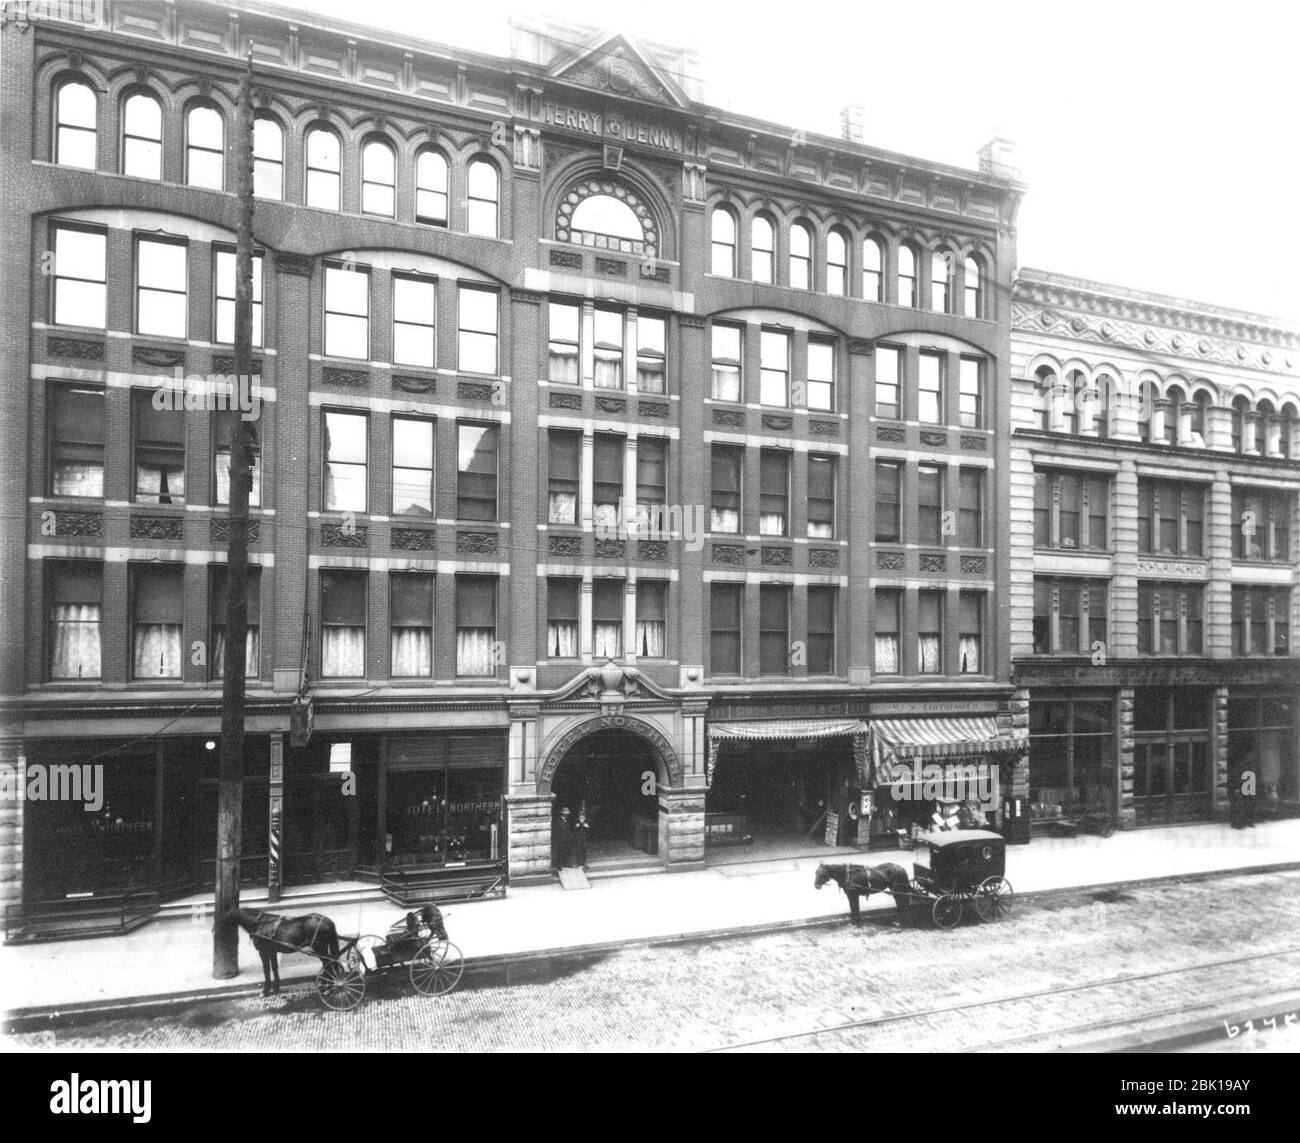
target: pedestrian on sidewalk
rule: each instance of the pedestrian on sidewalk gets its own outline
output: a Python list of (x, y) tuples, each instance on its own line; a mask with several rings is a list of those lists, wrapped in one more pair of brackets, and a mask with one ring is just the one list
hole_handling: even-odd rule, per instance
[(553, 826), (553, 859), (557, 868), (564, 868), (570, 865), (574, 839), (569, 807), (565, 806), (560, 809), (556, 820)]
[(573, 828), (573, 865), (580, 868), (584, 867), (587, 859), (587, 846), (590, 829), (586, 816), (585, 808), (579, 810), (578, 818)]
[(1258, 779), (1256, 750), (1253, 746), (1245, 750), (1238, 750), (1229, 760), (1228, 793), (1231, 825), (1233, 829), (1254, 828), (1257, 803), (1256, 791)]

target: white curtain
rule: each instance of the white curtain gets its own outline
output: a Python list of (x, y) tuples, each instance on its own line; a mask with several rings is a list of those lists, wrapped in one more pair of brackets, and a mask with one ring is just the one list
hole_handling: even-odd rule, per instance
[(622, 367), (623, 363), (621, 353), (616, 356), (602, 356), (603, 351), (597, 350), (594, 365), (594, 386), (599, 387), (618, 389), (623, 387), (622, 374)]
[(101, 674), (100, 605), (62, 604), (54, 607), (53, 647), (51, 669), (51, 678), (98, 678)]
[(182, 629), (180, 624), (137, 624), (134, 629), (133, 650), (133, 678), (179, 678), (181, 674)]
[(549, 379), (552, 383), (579, 384), (579, 363), (577, 346), (566, 346), (560, 347), (552, 347), (550, 351)]
[(97, 463), (66, 462), (55, 465), (53, 477), (53, 495), (96, 497), (103, 497), (103, 465)]
[(621, 623), (605, 623), (597, 622), (594, 626), (593, 654), (597, 656), (607, 658), (616, 658), (622, 655), (621, 642)]
[(662, 361), (639, 362), (637, 376), (637, 386), (639, 392), (659, 394), (664, 392), (664, 366)]
[(149, 498), (147, 502), (168, 503), (173, 501), (182, 502), (184, 495), (184, 473), (180, 470), (166, 470), (159, 467), (144, 465), (137, 465), (136, 492), (140, 499)]
[(365, 627), (325, 626), (323, 630), (322, 664), (321, 669), (322, 677), (365, 677)]
[(619, 523), (619, 509), (617, 504), (595, 504), (594, 509), (594, 525), (599, 528), (617, 528)]
[(980, 639), (976, 636), (964, 636), (960, 638), (959, 649), (959, 656), (962, 673), (979, 673), (981, 669), (980, 662)]
[[(230, 496), (230, 452), (218, 452), (215, 457), (216, 503), (221, 504), (228, 504)], [(250, 506), (258, 506), (260, 502), (260, 468), (255, 462), (250, 469), (252, 476), (249, 500)]]
[(735, 509), (714, 507), (711, 511), (711, 530), (715, 532), (734, 533), (739, 533), (739, 512)]
[[(259, 628), (255, 625), (251, 625), (246, 628), (246, 677), (255, 677), (259, 672)], [(224, 626), (219, 626), (214, 629), (215, 641), (212, 668), (216, 678), (224, 677), (226, 642)]]
[(919, 657), (919, 668), (922, 673), (938, 673), (940, 666), (940, 638), (936, 635), (925, 635), (919, 637), (918, 643)]
[(892, 634), (875, 636), (875, 670), (879, 673), (893, 674), (899, 672), (898, 640), (896, 636)]
[(808, 538), (832, 538), (833, 534), (833, 530), (831, 524), (826, 522), (821, 522), (809, 521), (808, 528)]
[(495, 674), (495, 665), (493, 655), (494, 630), (489, 628), (464, 628), (457, 631), (457, 674), (465, 676), (488, 676)]
[(665, 643), (664, 622), (657, 621), (638, 621), (636, 625), (636, 646), (638, 655), (648, 657), (663, 657)]
[(716, 400), (735, 402), (740, 402), (740, 376), (738, 370), (722, 369), (713, 369), (713, 395)]
[(399, 627), (391, 630), (391, 674), (395, 677), (430, 676), (432, 672), (432, 633), (430, 629), (415, 627)]
[(577, 495), (573, 493), (563, 492), (551, 492), (549, 500), (548, 523), (576, 524)]
[(760, 517), (760, 534), (765, 535), (781, 536), (785, 534), (785, 515), (781, 513), (762, 513)]
[(572, 621), (556, 621), (548, 623), (547, 638), (547, 656), (553, 658), (573, 658), (578, 656), (578, 625)]

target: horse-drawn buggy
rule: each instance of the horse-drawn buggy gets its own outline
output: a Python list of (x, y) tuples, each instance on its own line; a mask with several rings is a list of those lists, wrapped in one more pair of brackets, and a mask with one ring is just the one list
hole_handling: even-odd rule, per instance
[(956, 926), (969, 909), (983, 921), (999, 921), (1009, 914), (1015, 896), (1005, 876), (1005, 839), (999, 834), (982, 830), (958, 830), (918, 835), (915, 841), (912, 877), (901, 866), (891, 863), (879, 866), (819, 865), (814, 884), (817, 889), (833, 879), (848, 896), (852, 920), (859, 921), (859, 898), (883, 891), (891, 893), (900, 912), (915, 904), (928, 903), (936, 926), (946, 929)]

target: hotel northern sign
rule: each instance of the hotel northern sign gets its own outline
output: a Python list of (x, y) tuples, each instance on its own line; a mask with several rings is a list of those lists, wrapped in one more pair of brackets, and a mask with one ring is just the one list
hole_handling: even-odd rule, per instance
[(574, 133), (605, 143), (642, 148), (686, 156), (695, 156), (700, 142), (699, 133), (694, 127), (683, 127), (625, 114), (620, 111), (608, 109), (594, 111), (544, 97), (531, 106), (529, 120), (547, 127)]

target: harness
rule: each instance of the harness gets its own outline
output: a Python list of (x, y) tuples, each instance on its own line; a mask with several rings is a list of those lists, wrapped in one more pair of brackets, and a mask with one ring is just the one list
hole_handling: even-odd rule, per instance
[[(280, 939), (280, 932), (284, 924), (289, 921), (301, 921), (307, 918), (293, 918), (272, 914), (259, 914), (266, 919), (258, 921), (256, 932), (250, 935), (255, 939), (274, 945), (280, 951), (316, 956), (315, 947), (326, 918), (318, 914), (310, 915), (315, 918), (315, 926), (308, 946), (294, 945)], [(264, 931), (268, 925), (272, 927), (269, 933)]]

